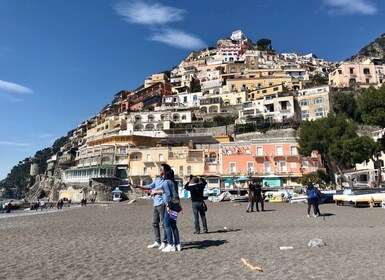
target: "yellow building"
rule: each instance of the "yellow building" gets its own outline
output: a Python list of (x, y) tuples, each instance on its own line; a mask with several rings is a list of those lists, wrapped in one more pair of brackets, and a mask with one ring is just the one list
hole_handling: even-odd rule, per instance
[(170, 165), (174, 171), (176, 177), (179, 181), (183, 180), (187, 180), (190, 174), (199, 175), (204, 175), (204, 160), (205, 158), (203, 149), (192, 149), (186, 146), (187, 147), (155, 147), (138, 149), (140, 148), (134, 148), (130, 150), (129, 161), (129, 167), (128, 176), (132, 183), (142, 185), (151, 183), (159, 174), (159, 169), (162, 164), (166, 163)]

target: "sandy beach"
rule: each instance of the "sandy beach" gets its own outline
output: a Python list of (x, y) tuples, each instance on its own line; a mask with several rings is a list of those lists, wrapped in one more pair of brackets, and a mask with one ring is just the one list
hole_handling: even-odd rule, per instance
[[(85, 207), (74, 207), (69, 210), (32, 214), (7, 216), (0, 213), (0, 279), (265, 279), (383, 279), (385, 274), (384, 257), (385, 209), (379, 208), (358, 208), (338, 206), (331, 204), (321, 205), (321, 211), (327, 216), (319, 218), (307, 218), (305, 204), (271, 203), (266, 205), (266, 212), (246, 213), (246, 203), (221, 202), (217, 203), (207, 202), (209, 209), (207, 213), (210, 234), (193, 235), (194, 228), (190, 200), (182, 200), (184, 211), (178, 221), (182, 244), (182, 252), (163, 253), (156, 249), (147, 249), (147, 245), (153, 243), (153, 234), (151, 222), (152, 208), (152, 201), (141, 199), (131, 204), (124, 202), (113, 204), (89, 205)], [(316, 237), (322, 239), (328, 246), (320, 248), (308, 248), (309, 240)], [(263, 272), (254, 271), (242, 262), (242, 258), (252, 265), (262, 268)], [(294, 247), (288, 250), (279, 250), (283, 246)]]

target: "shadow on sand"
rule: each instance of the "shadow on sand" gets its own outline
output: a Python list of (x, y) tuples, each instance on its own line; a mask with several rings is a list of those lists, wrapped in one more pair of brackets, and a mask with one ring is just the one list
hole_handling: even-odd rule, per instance
[(182, 246), (183, 250), (196, 249), (202, 249), (215, 246), (220, 246), (229, 242), (226, 240), (205, 240), (201, 241), (196, 241), (186, 242), (182, 242)]
[(333, 216), (336, 214), (330, 213), (323, 213), (322, 212), (321, 217), (326, 217)]
[(209, 232), (210, 234), (215, 233), (222, 233), (233, 232), (237, 232), (242, 230), (240, 229), (220, 229), (222, 230), (211, 231)]

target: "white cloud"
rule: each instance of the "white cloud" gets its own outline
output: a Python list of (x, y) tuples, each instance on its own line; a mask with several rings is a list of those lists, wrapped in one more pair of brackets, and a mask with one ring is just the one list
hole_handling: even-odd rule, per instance
[(3, 91), (11, 92), (19, 94), (31, 94), (33, 91), (30, 89), (24, 86), (14, 83), (1, 80), (0, 81), (0, 90)]
[(161, 42), (175, 47), (186, 49), (198, 49), (206, 47), (207, 45), (200, 39), (183, 31), (179, 30), (171, 29), (166, 29), (162, 31), (164, 32), (158, 32), (154, 34), (149, 38), (150, 40), (155, 41)]
[(0, 96), (12, 102), (19, 102), (23, 100), (20, 96), (33, 93), (31, 89), (21, 85), (15, 83), (2, 80), (0, 80)]
[(358, 14), (371, 15), (376, 14), (378, 10), (376, 6), (374, 4), (367, 0), (324, 0), (325, 4), (331, 7), (331, 9), (329, 9), (329, 14), (336, 15), (347, 15)]
[(185, 10), (163, 5), (159, 3), (147, 3), (136, 1), (132, 1), (128, 2), (122, 2), (118, 3), (113, 6), (116, 11), (127, 21), (131, 23), (146, 24), (146, 25), (163, 24), (182, 20), (183, 16), (186, 12)]
[(1, 141), (0, 139), (0, 145), (7, 146), (31, 146), (31, 144), (29, 143), (21, 143), (9, 141)]

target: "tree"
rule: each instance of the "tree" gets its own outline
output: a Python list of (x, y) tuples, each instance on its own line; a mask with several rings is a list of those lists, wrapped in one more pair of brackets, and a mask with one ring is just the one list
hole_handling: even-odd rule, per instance
[(377, 144), (369, 137), (359, 137), (357, 134), (357, 125), (352, 121), (347, 120), (344, 115), (338, 115), (330, 113), (326, 118), (318, 119), (314, 121), (306, 121), (302, 122), (300, 129), (298, 142), (300, 146), (299, 153), (304, 156), (309, 156), (313, 150), (317, 150), (321, 155), (324, 160), (325, 165), (329, 173), (330, 178), (334, 181), (334, 173), (338, 171), (343, 176), (342, 169), (353, 167), (356, 162), (362, 162), (369, 159), (373, 154)]
[(370, 87), (366, 89), (363, 95), (358, 98), (358, 109), (360, 112), (363, 120), (366, 124), (377, 125), (385, 129), (385, 83), (378, 89), (373, 88), (375, 87)]
[(349, 118), (357, 122), (362, 122), (361, 116), (358, 107), (354, 92), (350, 91), (339, 92), (335, 91), (336, 92), (332, 92), (331, 97), (332, 106), (335, 113), (340, 114), (345, 114), (347, 118)]
[(256, 46), (257, 44), (257, 49), (261, 51), (267, 51), (272, 50), (272, 44), (270, 39), (263, 38), (263, 39), (258, 40)]
[(330, 182), (330, 178), (325, 172), (321, 170), (317, 170), (316, 172), (312, 172), (307, 174), (304, 174), (298, 181), (301, 185), (305, 185), (309, 182), (316, 183), (314, 184), (318, 184), (322, 187), (320, 188), (325, 188), (325, 184), (329, 182)]
[[(377, 125), (381, 127), (381, 128), (385, 128), (385, 84), (383, 84), (378, 90), (373, 87), (368, 88), (358, 99), (358, 109), (362, 116), (363, 121), (367, 124), (372, 125)], [(384, 151), (385, 145), (385, 135), (380, 139), (378, 140), (376, 149), (373, 158), (374, 162), (378, 169), (377, 178), (377, 185), (379, 186), (382, 181), (382, 169), (381, 162), (379, 159), (381, 155), (381, 151)]]

